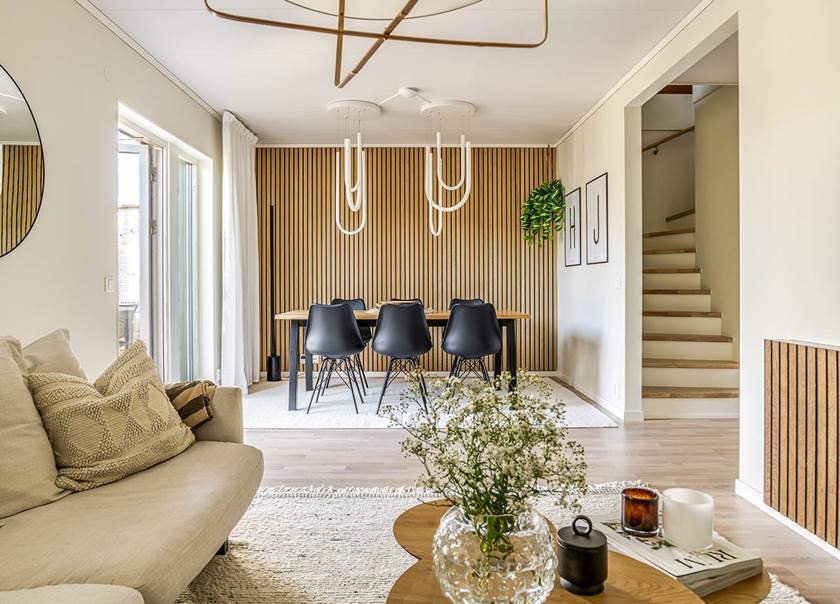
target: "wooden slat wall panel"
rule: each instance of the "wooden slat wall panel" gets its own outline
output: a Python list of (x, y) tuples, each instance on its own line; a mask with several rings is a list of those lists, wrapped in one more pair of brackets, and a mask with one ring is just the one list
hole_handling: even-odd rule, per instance
[(0, 182), (0, 256), (10, 252), (25, 238), (36, 218), (41, 202), (44, 181), (42, 151), (40, 145), (2, 145), (2, 154), (0, 158), (2, 165), (2, 182)]
[(797, 343), (766, 340), (764, 344), (765, 356), (765, 465), (764, 502), (835, 547), (840, 543), (840, 393), (838, 379), (840, 372), (840, 354), (837, 349)]
[[(439, 238), (432, 237), (428, 225), (428, 207), (423, 195), (423, 149), (415, 147), (382, 147), (367, 149), (368, 223), (363, 232), (353, 237), (344, 236), (334, 225), (335, 172), (337, 168), (334, 148), (258, 148), (256, 166), (260, 229), (262, 340), (262, 365), (270, 349), (270, 329), (277, 329), (278, 353), (282, 358), (284, 372), (288, 369), (288, 326), (270, 319), (275, 312), (305, 308), (316, 302), (327, 302), (334, 297), (363, 297), (369, 305), (393, 297), (421, 297), (428, 307), (445, 308), (452, 297), (480, 297), (502, 308), (529, 312), (531, 319), (518, 323), (518, 364), (534, 371), (553, 371), (556, 367), (556, 246), (530, 247), (521, 238), (518, 219), (521, 204), (535, 185), (554, 177), (554, 150), (546, 148), (473, 148), (473, 181), (471, 198), (461, 210), (444, 217), (444, 228)], [(269, 213), (272, 202), (276, 208), (276, 258), (275, 309), (269, 309)], [(423, 361), (428, 370), (449, 370), (449, 360), (440, 348), (441, 330), (432, 329), (434, 349)], [(447, 150), (444, 154), (444, 176), (449, 184), (459, 178), (458, 152)], [(368, 349), (363, 360), (371, 371), (385, 371), (384, 361)], [(345, 228), (353, 228), (357, 219), (343, 203), (341, 214)], [(453, 205), (456, 193), (445, 196), (446, 205)]]

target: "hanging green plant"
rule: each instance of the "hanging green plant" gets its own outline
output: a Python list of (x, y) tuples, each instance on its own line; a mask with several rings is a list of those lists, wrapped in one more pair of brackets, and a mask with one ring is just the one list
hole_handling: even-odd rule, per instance
[(533, 189), (521, 208), (520, 223), (525, 240), (530, 244), (536, 243), (540, 247), (543, 242), (553, 240), (555, 232), (560, 231), (563, 227), (563, 223), (565, 203), (565, 189), (560, 179), (545, 182)]

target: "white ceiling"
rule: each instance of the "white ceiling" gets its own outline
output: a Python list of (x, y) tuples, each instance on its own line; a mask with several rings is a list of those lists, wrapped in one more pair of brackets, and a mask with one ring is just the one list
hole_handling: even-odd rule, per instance
[(33, 143), (39, 141), (36, 127), (28, 106), (21, 92), (6, 72), (0, 67), (0, 107), (6, 112), (0, 111), (0, 143)]
[[(259, 135), (261, 144), (334, 143), (339, 139), (336, 116), (324, 110), (329, 101), (350, 98), (378, 102), (394, 94), (399, 86), (415, 86), (430, 99), (458, 98), (473, 102), (479, 108), (469, 127), (474, 144), (552, 144), (619, 79), (680, 21), (700, 0), (550, 0), (549, 40), (538, 49), (461, 48), (387, 41), (359, 75), (342, 90), (333, 87), (335, 37), (231, 22), (209, 15), (201, 0), (93, 0), (94, 4), (215, 109), (233, 111)], [(399, 33), (437, 37), (529, 41), (540, 39), (542, 0), (487, 0), (451, 13), (408, 21), (398, 26)], [(382, 115), (366, 125), (365, 140), (372, 143), (424, 143), (427, 137), (427, 121), (419, 115), (419, 100), (398, 98), (385, 106)], [(299, 8), (281, 0), (215, 0), (215, 8), (252, 16), (335, 26), (335, 19)], [(350, 39), (345, 42), (345, 74), (370, 45), (368, 40)], [(381, 29), (382, 25), (352, 20), (347, 27)]]

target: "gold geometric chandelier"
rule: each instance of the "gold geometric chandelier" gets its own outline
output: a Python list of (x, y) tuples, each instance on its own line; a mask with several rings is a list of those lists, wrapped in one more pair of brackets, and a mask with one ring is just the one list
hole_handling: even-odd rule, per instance
[[(212, 7), (209, 0), (204, 0), (207, 11), (219, 17), (238, 22), (332, 35), (336, 36), (335, 70), (334, 85), (341, 89), (357, 75), (385, 41), (395, 41), (457, 46), (522, 49), (540, 47), (548, 38), (548, 0), (543, 0), (543, 36), (537, 43), (449, 39), (399, 35), (393, 32), (404, 19), (424, 17), (454, 11), (476, 3), (482, 0), (407, 0), (286, 0), (292, 4), (319, 13), (331, 15), (337, 17), (337, 24), (335, 28), (260, 18), (225, 12)], [(373, 39), (373, 44), (346, 76), (342, 77), (342, 64), (343, 42), (345, 36)], [(345, 28), (345, 19), (388, 20), (388, 25), (380, 32), (362, 31)]]

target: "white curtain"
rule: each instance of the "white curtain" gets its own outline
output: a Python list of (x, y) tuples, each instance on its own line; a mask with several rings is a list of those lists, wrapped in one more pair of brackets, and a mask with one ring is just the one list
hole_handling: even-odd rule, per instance
[(222, 241), (222, 321), (221, 344), (221, 385), (236, 386), (246, 392), (249, 385), (259, 381), (260, 354), (259, 331), (259, 280), (258, 235), (255, 165), (256, 136), (230, 112), (225, 112), (223, 118)]

